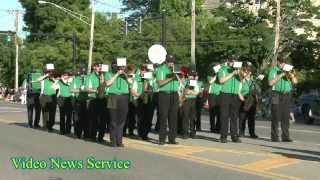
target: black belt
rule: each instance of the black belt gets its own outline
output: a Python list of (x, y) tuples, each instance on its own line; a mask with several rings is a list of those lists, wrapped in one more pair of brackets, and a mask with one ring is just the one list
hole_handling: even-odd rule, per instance
[(272, 91), (272, 93), (281, 95), (285, 95), (287, 96), (291, 93), (289, 92), (284, 92)]
[(161, 91), (158, 93), (169, 94), (173, 94), (178, 93), (174, 91), (170, 92)]
[(226, 93), (222, 92), (221, 94), (232, 96), (238, 96), (238, 94), (228, 93)]

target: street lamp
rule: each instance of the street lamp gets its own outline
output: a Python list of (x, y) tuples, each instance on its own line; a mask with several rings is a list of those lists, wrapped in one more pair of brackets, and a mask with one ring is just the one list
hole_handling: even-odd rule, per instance
[(75, 18), (88, 25), (90, 25), (90, 45), (89, 50), (88, 67), (88, 73), (92, 72), (91, 71), (92, 58), (92, 54), (94, 42), (94, 31), (95, 13), (95, 0), (92, 0), (91, 4), (92, 6), (92, 12), (91, 19), (91, 23), (86, 22), (88, 21), (83, 20), (83, 18), (88, 19), (90, 19), (89, 18), (79, 13), (73, 11), (69, 9), (63, 7), (51, 2), (39, 0), (38, 3), (41, 4), (48, 4), (52, 5), (57, 8), (65, 12), (71, 16)]

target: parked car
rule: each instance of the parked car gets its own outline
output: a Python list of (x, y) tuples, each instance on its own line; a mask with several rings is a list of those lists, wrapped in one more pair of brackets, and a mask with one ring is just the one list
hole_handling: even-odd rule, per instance
[(306, 124), (312, 124), (316, 121), (320, 121), (320, 96), (312, 95), (302, 95), (299, 99), (298, 104), (299, 102), (300, 107), (300, 111)]

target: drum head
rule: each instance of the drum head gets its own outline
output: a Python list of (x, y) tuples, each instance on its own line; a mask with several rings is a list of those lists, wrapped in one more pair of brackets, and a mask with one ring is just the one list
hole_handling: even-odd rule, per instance
[(148, 51), (148, 56), (150, 61), (154, 64), (162, 64), (166, 59), (167, 53), (166, 49), (161, 45), (157, 44), (152, 46), (151, 46)]

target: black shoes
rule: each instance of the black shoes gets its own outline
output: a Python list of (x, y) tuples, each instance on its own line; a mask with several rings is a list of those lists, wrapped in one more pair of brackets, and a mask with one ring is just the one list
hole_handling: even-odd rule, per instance
[(177, 145), (178, 143), (179, 142), (173, 141), (169, 141), (168, 144)]
[(274, 142), (280, 142), (279, 138), (272, 138), (271, 141)]
[(290, 138), (285, 138), (287, 139), (282, 139), (282, 142), (292, 142), (294, 141)]
[(220, 141), (222, 143), (227, 143), (227, 138), (221, 138)]
[(165, 142), (161, 141), (160, 140), (159, 145), (163, 146), (164, 144), (165, 146)]
[(234, 138), (232, 138), (232, 142), (237, 143), (241, 143), (242, 142), (240, 138), (236, 137)]
[(251, 137), (249, 138), (256, 139), (259, 137), (255, 134), (249, 136)]

